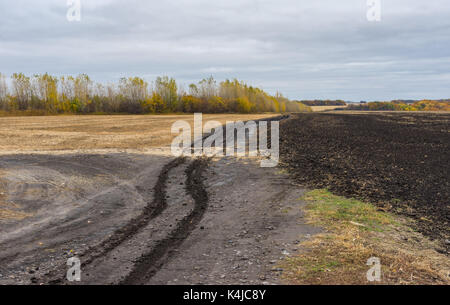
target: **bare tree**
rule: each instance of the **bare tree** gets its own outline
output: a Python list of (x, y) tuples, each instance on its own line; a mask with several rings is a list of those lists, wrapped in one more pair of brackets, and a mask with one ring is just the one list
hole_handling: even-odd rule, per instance
[(215, 80), (212, 75), (208, 78), (204, 79), (203, 80), (199, 82), (199, 89), (200, 97), (205, 99), (207, 100), (214, 96), (217, 96), (218, 92), (217, 85)]
[(189, 87), (189, 94), (192, 96), (199, 97), (199, 90), (196, 84), (190, 84)]
[[(31, 107), (36, 106), (35, 104), (39, 104), (38, 108), (44, 108), (51, 112), (57, 112), (60, 108), (61, 105), (58, 102), (58, 78), (45, 73), (41, 75), (34, 75), (32, 82), (32, 103)], [(36, 102), (37, 99), (40, 102)]]
[(6, 77), (2, 74), (0, 72), (0, 108), (4, 109), (4, 105), (6, 104), (6, 98), (8, 93), (8, 89), (6, 81)]
[(120, 93), (129, 100), (133, 102), (143, 101), (147, 98), (148, 94), (148, 83), (144, 79), (137, 77), (132, 77), (128, 78), (120, 78), (119, 89)]
[(59, 81), (60, 85), (60, 97), (62, 101), (72, 100), (75, 96), (74, 87), (74, 78), (71, 76), (67, 76), (69, 77), (62, 76)]
[(162, 99), (169, 110), (174, 111), (177, 109), (178, 99), (178, 88), (175, 79), (166, 76), (162, 77), (157, 77), (155, 83), (155, 93), (159, 95)]
[(79, 74), (74, 80), (74, 93), (75, 97), (77, 97), (81, 103), (85, 104), (88, 102), (89, 98), (92, 94), (91, 90), (92, 84), (92, 82), (88, 75), (84, 74)]
[(13, 93), (17, 101), (18, 106), (19, 110), (26, 110), (28, 107), (32, 94), (32, 88), (31, 84), (30, 77), (25, 76), (23, 73), (14, 73), (12, 77), (12, 81)]

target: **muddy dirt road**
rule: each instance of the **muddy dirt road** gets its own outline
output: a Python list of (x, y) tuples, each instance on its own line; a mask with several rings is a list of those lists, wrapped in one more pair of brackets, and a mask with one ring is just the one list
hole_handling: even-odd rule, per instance
[(304, 203), (299, 199), (305, 191), (302, 187), (293, 184), (287, 175), (276, 168), (261, 168), (258, 158), (215, 157), (211, 158), (175, 158), (164, 148), (147, 148), (144, 153), (102, 152), (85, 153), (61, 151), (33, 154), (5, 154), (0, 157), (1, 178), (0, 225), (0, 284), (80, 284), (66, 281), (67, 259), (76, 256), (81, 260), (82, 284), (271, 284), (280, 283), (280, 269), (275, 266), (279, 260), (295, 252), (299, 243), (319, 230), (302, 223), (301, 207)]
[(15, 202), (15, 209), (27, 214), (23, 219), (3, 219), (0, 225), (2, 233), (0, 241), (0, 283), (66, 284), (67, 258), (78, 256), (82, 264), (82, 284), (147, 284), (278, 283), (280, 271), (274, 265), (281, 258), (294, 252), (299, 242), (318, 230), (301, 223), (301, 211), (303, 188), (291, 184), (288, 177), (275, 168), (260, 168), (257, 160), (229, 158), (203, 159), (177, 159), (155, 155), (108, 154), (102, 155), (27, 156), (29, 155), (0, 156), (5, 190), (15, 196), (7, 198)]

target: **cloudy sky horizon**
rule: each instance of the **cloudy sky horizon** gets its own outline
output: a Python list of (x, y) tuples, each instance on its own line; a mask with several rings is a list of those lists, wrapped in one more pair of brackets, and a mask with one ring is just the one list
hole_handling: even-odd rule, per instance
[(15, 72), (23, 72), (29, 75), (46, 72), (56, 75), (73, 75), (85, 73), (97, 82), (113, 82), (124, 76), (140, 76), (151, 82), (156, 76), (169, 75), (185, 86), (212, 74), (219, 81), (229, 78), (237, 78), (272, 93), (279, 91), (291, 99), (343, 99), (348, 101), (407, 99), (433, 99), (450, 98), (450, 5), (447, 0), (381, 0), (381, 22), (369, 22), (366, 16), (368, 8), (365, 0), (312, 0), (175, 0), (159, 1), (81, 0), (81, 21), (67, 21), (67, 0), (5, 0), (0, 3), (0, 73), (10, 75)]

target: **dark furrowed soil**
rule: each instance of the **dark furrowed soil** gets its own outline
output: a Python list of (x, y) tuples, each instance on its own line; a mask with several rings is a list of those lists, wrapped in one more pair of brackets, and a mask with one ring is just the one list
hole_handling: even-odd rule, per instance
[(281, 124), (280, 147), (281, 160), (298, 182), (316, 188), (327, 188), (337, 194), (366, 200), (377, 204), (382, 208), (412, 217), (417, 220), (418, 229), (431, 238), (440, 240), (448, 252), (450, 209), (449, 199), (450, 191), (450, 176), (449, 172), (450, 162), (450, 114), (420, 113), (330, 114), (303, 114), (295, 115)]

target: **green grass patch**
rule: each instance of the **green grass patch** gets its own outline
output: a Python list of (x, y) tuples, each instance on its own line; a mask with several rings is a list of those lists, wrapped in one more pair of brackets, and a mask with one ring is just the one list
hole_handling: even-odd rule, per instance
[(308, 202), (306, 207), (308, 215), (313, 219), (313, 221), (325, 226), (334, 228), (344, 226), (356, 226), (362, 230), (381, 231), (387, 229), (390, 225), (395, 224), (394, 218), (388, 213), (378, 211), (374, 205), (357, 200), (334, 195), (325, 189), (319, 189), (308, 192), (302, 199)]

